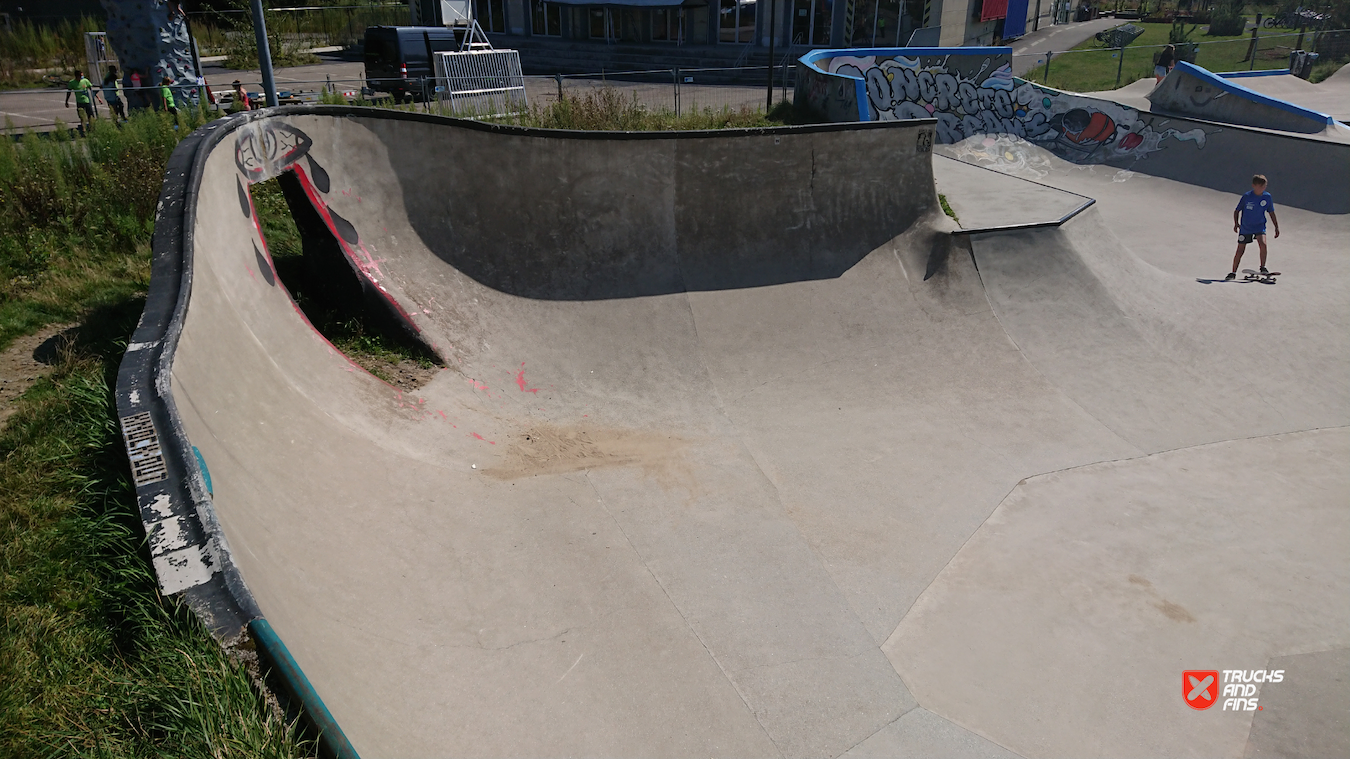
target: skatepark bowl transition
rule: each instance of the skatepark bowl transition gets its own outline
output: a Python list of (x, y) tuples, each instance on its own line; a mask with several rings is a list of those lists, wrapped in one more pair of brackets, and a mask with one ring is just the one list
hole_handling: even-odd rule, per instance
[[(148, 307), (124, 363), (117, 396), (156, 569), (165, 592), (182, 596), (223, 639), (251, 629), (328, 732), (364, 757), (525, 756), (956, 756), (971, 757), (1314, 756), (1344, 753), (1350, 642), (1350, 256), (1350, 215), (1316, 210), (1316, 195), (1347, 194), (1347, 183), (1298, 187), (1299, 165), (1267, 166), (1282, 232), (1270, 245), (1279, 284), (1220, 282), (1233, 256), (1232, 211), (1245, 182), (1224, 188), (1112, 166), (1076, 164), (1010, 135), (940, 144), (934, 119), (686, 133), (579, 133), (509, 128), (401, 112), (312, 105), (266, 110), (214, 122), (186, 140), (172, 158), (161, 202)], [(445, 362), (425, 386), (402, 391), (361, 370), (312, 327), (274, 271), (249, 186), (279, 176), (314, 263), (361, 284), (370, 303), (397, 318)], [(1283, 670), (1282, 680), (1216, 695), (1211, 709), (1188, 706), (1183, 672)], [(1271, 158), (1241, 154), (1216, 138), (1188, 170), (1251, 173)], [(1310, 148), (1323, 164), (1346, 166), (1345, 144), (1326, 140)]]

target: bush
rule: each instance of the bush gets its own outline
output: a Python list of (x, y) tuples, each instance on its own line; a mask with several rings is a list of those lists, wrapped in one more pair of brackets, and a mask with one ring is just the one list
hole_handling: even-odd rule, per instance
[(1245, 0), (1217, 0), (1211, 10), (1211, 17), (1209, 29), (1207, 34), (1211, 36), (1232, 36), (1242, 34), (1246, 29)]

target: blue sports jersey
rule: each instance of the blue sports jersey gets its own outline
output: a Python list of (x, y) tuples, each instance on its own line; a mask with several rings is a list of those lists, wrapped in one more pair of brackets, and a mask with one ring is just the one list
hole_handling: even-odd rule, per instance
[(1240, 234), (1264, 234), (1266, 230), (1266, 213), (1273, 210), (1273, 202), (1269, 192), (1265, 192), (1259, 195), (1249, 190), (1241, 196), (1237, 208), (1241, 213), (1240, 220)]

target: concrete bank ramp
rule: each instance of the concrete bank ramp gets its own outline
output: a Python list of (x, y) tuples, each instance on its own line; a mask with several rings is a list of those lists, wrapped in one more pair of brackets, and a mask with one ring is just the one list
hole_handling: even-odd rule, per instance
[(1335, 125), (1335, 119), (1325, 114), (1262, 93), (1244, 86), (1246, 80), (1225, 78), (1189, 63), (1179, 62), (1164, 80), (1147, 95), (1154, 112), (1246, 126), (1309, 134), (1320, 133)]
[[(507, 129), (390, 111), (297, 106), (216, 122), (183, 143), (170, 168), (157, 230), (153, 290), (118, 383), (124, 430), (140, 419), (138, 492), (164, 590), (182, 594), (222, 635), (264, 615), (362, 757), (696, 755), (770, 756), (943, 755), (1022, 756), (1180, 754), (1199, 744), (1238, 757), (1251, 727), (1251, 713), (1193, 713), (1176, 694), (1182, 668), (1260, 668), (1272, 657), (1350, 646), (1348, 476), (1345, 311), (1316, 300), (1263, 315), (1267, 327), (1304, 337), (1245, 347), (1231, 326), (1258, 309), (1245, 289), (1209, 290), (1138, 260), (1092, 206), (1058, 229), (955, 238), (933, 192), (932, 121), (676, 134), (591, 134)], [(361, 371), (309, 325), (276, 276), (251, 203), (250, 184), (284, 172), (352, 271), (448, 365), (417, 392), (400, 391)], [(1261, 461), (1275, 462), (1261, 496), (1220, 517)], [(1252, 403), (1247, 390), (1285, 382), (1279, 403)], [(1250, 572), (1227, 573), (1240, 542)], [(1321, 274), (1345, 288), (1341, 269)]]
[(1343, 123), (1350, 122), (1350, 63), (1324, 80), (1316, 84), (1287, 73), (1242, 77), (1238, 80), (1244, 87), (1281, 100), (1295, 104), (1310, 110), (1327, 114)]

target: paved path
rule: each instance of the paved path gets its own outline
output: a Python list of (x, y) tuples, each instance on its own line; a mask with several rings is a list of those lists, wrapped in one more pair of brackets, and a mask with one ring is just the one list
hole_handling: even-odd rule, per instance
[(1038, 31), (1031, 32), (1012, 43), (1013, 53), (1013, 74), (1020, 76), (1040, 63), (1044, 64), (1044, 55), (1046, 51), (1056, 52), (1071, 49), (1101, 31), (1112, 28), (1127, 22), (1111, 18), (1104, 17), (1084, 22), (1075, 22), (1059, 25), (1042, 25)]

